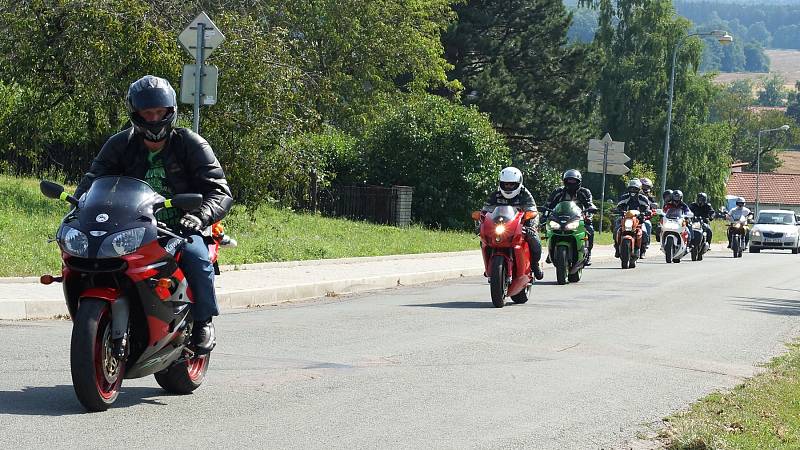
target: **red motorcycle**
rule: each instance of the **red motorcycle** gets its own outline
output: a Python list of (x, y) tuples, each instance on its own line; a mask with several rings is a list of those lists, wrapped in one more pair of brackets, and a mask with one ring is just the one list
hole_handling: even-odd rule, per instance
[[(91, 411), (104, 411), (117, 399), (123, 378), (139, 378), (154, 374), (159, 385), (170, 393), (189, 394), (200, 386), (208, 369), (209, 355), (195, 356), (190, 344), (193, 321), (191, 314), (193, 295), (178, 264), (186, 239), (157, 222), (154, 213), (161, 209), (174, 207), (188, 211), (198, 208), (204, 200), (200, 194), (179, 194), (170, 199), (163, 199), (146, 182), (130, 177), (111, 176), (97, 178), (80, 201), (67, 194), (62, 186), (48, 181), (41, 181), (40, 188), (44, 196), (69, 201), (74, 207), (63, 220), (56, 237), (62, 253), (62, 272), (60, 277), (42, 276), (41, 283), (62, 282), (65, 299), (73, 324), (70, 355), (71, 374), (76, 395), (85, 408)], [(226, 237), (219, 233), (206, 239), (217, 272), (216, 260), (220, 244)]]
[(492, 212), (479, 211), (473, 212), (472, 217), (479, 222), (482, 253), (485, 266), (485, 274), (489, 279), (492, 303), (495, 307), (501, 308), (505, 305), (505, 296), (510, 296), (513, 302), (519, 304), (527, 302), (533, 281), (530, 250), (524, 234), (523, 223), (536, 217), (537, 211), (522, 211), (511, 206), (498, 206)]
[(618, 247), (620, 260), (622, 269), (635, 268), (643, 245), (643, 239), (642, 220), (648, 220), (648, 214), (643, 214), (639, 211), (635, 210), (628, 210), (622, 215), (620, 225), (617, 231), (616, 240)]

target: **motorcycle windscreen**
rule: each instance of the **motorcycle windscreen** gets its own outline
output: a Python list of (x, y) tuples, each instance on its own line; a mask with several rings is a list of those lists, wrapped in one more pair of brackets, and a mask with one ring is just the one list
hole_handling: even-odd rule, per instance
[(517, 209), (514, 207), (505, 205), (503, 206), (498, 206), (487, 216), (495, 222), (510, 222), (515, 218), (517, 214)]
[(667, 210), (665, 214), (667, 218), (672, 219), (678, 219), (682, 217), (683, 215), (683, 210), (679, 208), (671, 208)]
[(556, 205), (553, 211), (556, 216), (560, 217), (564, 217), (573, 218), (581, 215), (582, 211), (580, 207), (573, 201), (562, 201)]
[(146, 182), (131, 177), (111, 176), (97, 178), (81, 200), (78, 206), (80, 213), (80, 220), (83, 225), (92, 224), (94, 228), (107, 230), (114, 229), (134, 221), (144, 215), (152, 215), (152, 205), (161, 198)]

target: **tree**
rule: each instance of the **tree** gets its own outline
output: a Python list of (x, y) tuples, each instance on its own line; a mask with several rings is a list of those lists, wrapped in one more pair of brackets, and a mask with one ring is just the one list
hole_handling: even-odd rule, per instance
[(533, 159), (542, 154), (553, 157), (576, 151), (585, 147), (593, 103), (592, 88), (598, 61), (594, 60), (589, 46), (582, 44), (568, 44), (567, 33), (572, 19), (560, 0), (512, 0), (505, 2), (476, 0), (455, 7), (458, 19), (443, 37), (447, 58), (454, 68), (449, 74), (464, 85), (463, 102), (467, 105), (475, 105), (488, 114), (497, 128), (506, 136), (515, 151)]
[(763, 21), (759, 21), (749, 26), (747, 38), (750, 42), (754, 42), (758, 44), (762, 47), (769, 47), (771, 43), (772, 39), (772, 35), (767, 29)]
[(745, 70), (751, 72), (769, 72), (769, 67), (770, 63), (769, 59), (760, 46), (752, 43), (746, 43), (744, 47), (745, 65)]
[(762, 86), (758, 93), (758, 104), (764, 106), (783, 106), (786, 98), (786, 92), (784, 87), (785, 81), (782, 75), (776, 73), (769, 76), (760, 78), (759, 83)]

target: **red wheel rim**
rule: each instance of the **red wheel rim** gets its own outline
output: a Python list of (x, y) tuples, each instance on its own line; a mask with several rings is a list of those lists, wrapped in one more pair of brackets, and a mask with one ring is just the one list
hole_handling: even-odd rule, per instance
[(103, 399), (108, 400), (115, 395), (119, 388), (122, 380), (122, 364), (111, 355), (112, 342), (111, 339), (111, 323), (109, 311), (109, 307), (104, 307), (98, 320), (97, 334), (95, 339), (94, 352), (95, 382), (98, 392)]
[(207, 354), (199, 357), (193, 358), (186, 361), (189, 376), (192, 381), (196, 381), (202, 377), (207, 363)]

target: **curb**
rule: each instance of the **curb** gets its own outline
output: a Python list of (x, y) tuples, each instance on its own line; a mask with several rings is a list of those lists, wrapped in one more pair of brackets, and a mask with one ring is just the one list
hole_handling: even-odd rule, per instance
[[(411, 273), (361, 277), (286, 286), (247, 289), (218, 293), (218, 304), (221, 310), (275, 305), (287, 302), (323, 297), (333, 297), (344, 294), (352, 294), (376, 290), (483, 275), (483, 268), (479, 264), (468, 267)], [(53, 318), (59, 316), (69, 316), (64, 300), (60, 298), (51, 300), (25, 300), (0, 302), (0, 320), (25, 320)], [(265, 263), (237, 266), (225, 266), (228, 270), (251, 270), (319, 265), (325, 263), (329, 264), (332, 260), (311, 260), (271, 263)], [(362, 262), (366, 260), (379, 261), (453, 255), (479, 254), (478, 250), (463, 252), (352, 258), (335, 260), (342, 263)], [(39, 282), (39, 278), (27, 277), (26, 278), (0, 279), (0, 282), (23, 283)], [(613, 254), (601, 254), (594, 257), (594, 261), (601, 262), (614, 260)]]

